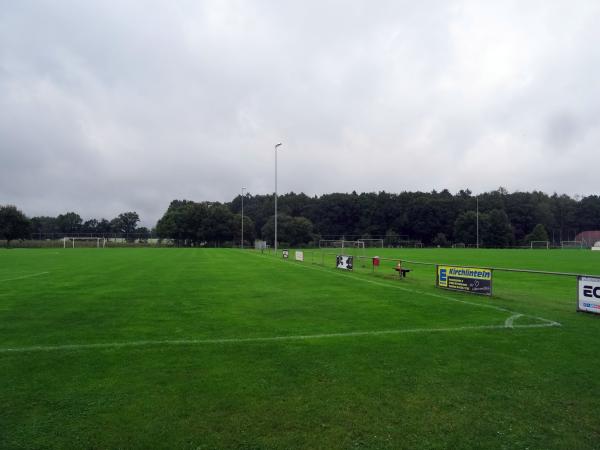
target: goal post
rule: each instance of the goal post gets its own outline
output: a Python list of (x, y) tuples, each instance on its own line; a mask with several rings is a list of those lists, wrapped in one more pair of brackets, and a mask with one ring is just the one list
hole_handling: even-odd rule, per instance
[(79, 247), (91, 247), (102, 248), (106, 247), (106, 238), (102, 237), (63, 237), (63, 248), (76, 248), (76, 241), (77, 241), (85, 245), (79, 245)]
[(383, 248), (384, 246), (384, 239), (370, 238), (365, 238), (363, 239), (358, 239), (357, 242), (362, 242), (364, 245), (364, 247), (371, 248)]
[(319, 242), (319, 249), (336, 248), (360, 248), (365, 249), (365, 242), (358, 240), (356, 241), (340, 239), (336, 240), (322, 239)]
[(561, 248), (564, 249), (579, 249), (583, 248), (583, 241), (561, 241)]
[(334, 240), (323, 239), (319, 241), (319, 246), (323, 258), (326, 253), (326, 250), (331, 249), (337, 249), (336, 254), (338, 255), (353, 256), (361, 260), (363, 265), (366, 257), (365, 242), (357, 240), (357, 241), (340, 239)]
[(530, 241), (530, 248), (533, 249), (549, 249), (550, 245), (549, 241), (545, 240), (547, 241)]

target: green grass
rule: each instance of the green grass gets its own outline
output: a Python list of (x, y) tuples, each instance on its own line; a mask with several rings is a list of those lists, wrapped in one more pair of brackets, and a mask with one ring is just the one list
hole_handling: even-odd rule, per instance
[[(413, 272), (400, 281), (388, 261), (373, 274), (369, 264), (350, 274), (332, 270), (333, 256), (323, 256), (306, 252), (304, 264), (246, 251), (197, 249), (27, 249), (0, 251), (0, 448), (577, 448), (600, 447), (600, 357), (600, 317), (576, 313), (576, 286), (574, 278), (495, 272), (493, 299), (435, 289), (434, 267), (405, 263)], [(369, 253), (406, 260), (600, 274), (600, 255), (587, 251), (431, 249), (369, 249)], [(541, 325), (559, 321), (561, 327), (503, 328), (506, 319), (519, 313), (515, 325)]]

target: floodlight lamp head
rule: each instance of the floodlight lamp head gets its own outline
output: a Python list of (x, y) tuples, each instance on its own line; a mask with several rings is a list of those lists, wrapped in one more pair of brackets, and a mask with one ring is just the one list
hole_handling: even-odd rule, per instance
[(282, 145), (282, 143), (278, 143), (275, 145), (275, 149), (276, 149)]

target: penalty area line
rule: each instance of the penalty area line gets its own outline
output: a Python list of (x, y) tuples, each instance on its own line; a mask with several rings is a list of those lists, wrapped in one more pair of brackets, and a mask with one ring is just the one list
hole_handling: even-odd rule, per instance
[(481, 325), (435, 328), (420, 328), (371, 331), (364, 331), (300, 335), (242, 338), (198, 339), (163, 340), (147, 340), (124, 342), (56, 345), (7, 348), (0, 348), (0, 354), (81, 350), (160, 346), (210, 345), (221, 344), (234, 344), (293, 341), (340, 338), (391, 335), (425, 333), (432, 333), (455, 332), (479, 330), (504, 330), (527, 329), (554, 327), (561, 326), (556, 324), (545, 324), (509, 325)]
[(18, 280), (23, 279), (40, 276), (43, 275), (51, 273), (49, 272), (42, 272), (38, 273), (31, 274), (15, 277), (3, 279), (0, 280), (0, 283), (8, 281)]

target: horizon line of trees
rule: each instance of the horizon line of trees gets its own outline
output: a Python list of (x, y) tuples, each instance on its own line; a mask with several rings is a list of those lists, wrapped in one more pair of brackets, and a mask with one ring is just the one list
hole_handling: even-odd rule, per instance
[[(389, 245), (401, 241), (420, 241), (425, 245), (448, 246), (454, 243), (475, 244), (479, 222), (479, 245), (489, 247), (506, 247), (528, 245), (531, 240), (555, 242), (574, 240), (580, 231), (600, 229), (600, 197), (596, 195), (575, 198), (557, 194), (549, 195), (539, 191), (510, 193), (502, 188), (475, 196), (467, 189), (454, 194), (447, 190), (426, 192), (331, 193), (313, 197), (292, 192), (278, 196), (278, 235), (281, 245), (297, 246), (329, 238), (383, 238)], [(74, 211), (53, 217), (43, 216), (28, 218), (13, 205), (0, 206), (0, 239), (8, 241), (46, 236), (86, 234), (97, 235), (115, 234), (145, 236), (155, 235), (162, 239), (170, 239), (183, 246), (235, 246), (240, 244), (242, 235), (241, 196), (237, 195), (232, 201), (223, 203), (203, 201), (173, 200), (153, 230), (137, 226), (140, 219), (136, 212), (125, 212), (112, 219), (92, 219), (85, 221)], [(263, 239), (272, 244), (274, 232), (274, 195), (253, 195), (246, 193), (244, 197), (244, 245), (251, 245), (254, 239)]]
[(84, 221), (79, 214), (72, 212), (61, 214), (55, 217), (43, 216), (28, 217), (14, 205), (0, 206), (0, 239), (5, 240), (8, 246), (12, 240), (37, 239), (51, 239), (66, 236), (75, 237), (85, 235), (102, 237), (112, 234), (126, 237), (147, 239), (151, 233), (147, 228), (137, 226), (140, 220), (139, 215), (135, 211), (121, 213), (110, 221), (106, 219), (91, 219)]
[[(308, 244), (322, 238), (382, 238), (390, 244), (401, 241), (419, 241), (426, 245), (448, 246), (454, 243), (477, 244), (477, 223), (479, 223), (479, 244), (488, 247), (507, 247), (528, 245), (530, 241), (550, 241), (554, 243), (571, 240), (581, 231), (600, 229), (600, 197), (593, 195), (574, 199), (566, 195), (548, 195), (540, 191), (511, 193), (502, 188), (475, 196), (467, 189), (454, 194), (447, 191), (389, 193), (384, 191), (376, 193), (335, 193), (312, 196), (292, 192), (278, 196), (278, 237), (281, 245), (293, 245)], [(182, 245), (239, 245), (241, 222), (241, 194), (229, 202), (195, 202), (187, 200), (173, 200), (155, 228), (159, 237), (173, 239)], [(274, 195), (252, 195), (247, 192), (244, 196), (244, 239), (247, 245), (256, 237), (273, 243)], [(220, 228), (214, 228), (215, 217), (221, 217)]]

